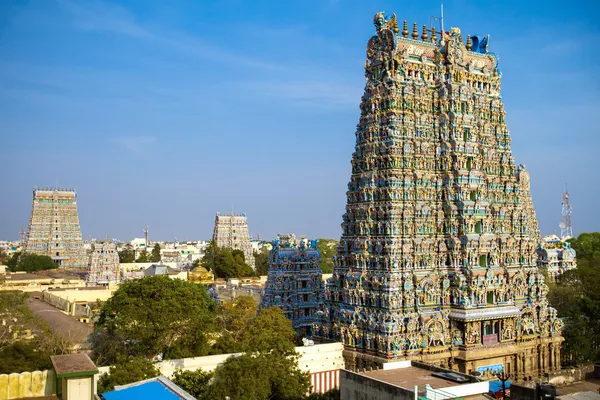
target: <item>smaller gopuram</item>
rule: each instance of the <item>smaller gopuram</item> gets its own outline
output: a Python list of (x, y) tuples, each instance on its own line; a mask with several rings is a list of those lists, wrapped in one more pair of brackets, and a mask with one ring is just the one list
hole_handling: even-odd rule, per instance
[(324, 299), (324, 286), (320, 264), (320, 252), (316, 247), (316, 241), (302, 238), (299, 242), (293, 234), (279, 235), (272, 243), (273, 247), (269, 255), (269, 271), (260, 307), (264, 308), (273, 306), (280, 307), (292, 322), (293, 327), (298, 333), (300, 337), (312, 336), (312, 325), (317, 322), (318, 313), (322, 314)]
[(544, 237), (537, 251), (537, 266), (541, 271), (545, 271), (549, 280), (556, 281), (564, 272), (577, 268), (576, 255), (576, 251), (571, 247), (569, 242), (565, 240), (562, 240), (557, 236), (555, 234)]
[(213, 235), (213, 239), (218, 247), (229, 248), (235, 250), (241, 250), (244, 254), (246, 264), (255, 270), (255, 262), (251, 242), (251, 238), (249, 234), (247, 219), (245, 213), (239, 214), (225, 214), (217, 213), (215, 219), (215, 225)]
[(32, 211), (25, 243), (24, 253), (48, 256), (61, 267), (73, 267), (84, 268), (88, 266), (88, 262), (81, 234), (77, 208), (77, 194), (74, 189), (54, 188), (40, 188), (34, 187)]
[(116, 244), (113, 241), (107, 240), (105, 241), (97, 242), (92, 244), (92, 250), (90, 256), (89, 269), (86, 281), (88, 285), (109, 285), (118, 283), (120, 280), (119, 261), (119, 257)]

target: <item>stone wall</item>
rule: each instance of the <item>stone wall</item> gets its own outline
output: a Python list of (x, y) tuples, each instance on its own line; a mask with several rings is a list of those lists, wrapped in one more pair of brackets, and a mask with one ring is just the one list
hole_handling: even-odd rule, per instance
[(414, 399), (415, 395), (414, 391), (400, 387), (368, 377), (346, 370), (341, 370), (341, 380), (340, 384), (341, 392), (341, 400), (361, 400), (365, 399), (380, 400), (410, 400)]
[(16, 399), (39, 396), (46, 396), (56, 394), (54, 370), (46, 370), (44, 371), (38, 371), (18, 373), (14, 373), (9, 375), (5, 374), (0, 374), (0, 400)]
[(567, 368), (557, 371), (546, 373), (547, 383), (552, 384), (558, 387), (568, 385), (577, 382), (582, 381), (593, 376), (594, 372), (594, 364), (588, 364), (575, 368)]

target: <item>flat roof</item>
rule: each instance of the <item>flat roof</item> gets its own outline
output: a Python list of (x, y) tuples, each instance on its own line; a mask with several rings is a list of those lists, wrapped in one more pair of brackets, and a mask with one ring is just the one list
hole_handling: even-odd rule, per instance
[(422, 387), (427, 384), (434, 388), (434, 389), (460, 385), (460, 383), (453, 381), (440, 378), (432, 375), (436, 372), (425, 369), (411, 366), (410, 367), (398, 368), (386, 370), (378, 370), (361, 372), (360, 375), (368, 376), (377, 380), (398, 386), (406, 389), (413, 390), (415, 385), (416, 386)]
[(103, 393), (102, 395), (105, 400), (134, 400), (138, 399), (167, 400), (195, 400), (195, 398), (168, 379), (162, 376), (157, 377), (121, 386), (116, 386), (114, 391)]
[(92, 375), (98, 372), (96, 365), (91, 360), (87, 354), (83, 353), (79, 353), (75, 354), (61, 355), (50, 356), (57, 377)]

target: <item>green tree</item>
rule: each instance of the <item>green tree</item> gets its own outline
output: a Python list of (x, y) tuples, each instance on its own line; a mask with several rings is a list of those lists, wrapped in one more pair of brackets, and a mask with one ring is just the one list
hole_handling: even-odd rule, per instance
[(23, 254), (19, 259), (15, 270), (18, 271), (33, 272), (38, 271), (58, 268), (58, 266), (49, 256), (33, 254)]
[(600, 257), (600, 233), (584, 233), (570, 240), (570, 244), (577, 253), (577, 268), (562, 274), (556, 284), (549, 283), (550, 290), (548, 297), (550, 304), (557, 309), (559, 315), (565, 322), (563, 333), (565, 340), (562, 351), (565, 362), (572, 364), (593, 361), (600, 361), (600, 311)]
[(179, 369), (175, 371), (171, 380), (185, 391), (199, 400), (208, 399), (206, 395), (209, 383), (214, 373), (204, 371), (200, 369), (193, 371), (186, 371)]
[(317, 248), (320, 252), (321, 260), (320, 265), (322, 272), (327, 274), (332, 273), (334, 265), (334, 258), (336, 254), (336, 249), (339, 242), (335, 240), (331, 239), (319, 239), (317, 243)]
[(253, 354), (247, 353), (237, 357), (231, 357), (215, 369), (213, 381), (208, 388), (205, 398), (210, 399), (223, 399), (227, 397), (238, 400), (263, 399), (303, 399), (310, 388), (309, 373), (304, 373), (299, 370), (296, 356), (282, 356), (276, 353), (263, 353)]
[(220, 329), (221, 333), (212, 350), (215, 354), (240, 352), (244, 350), (244, 342), (247, 330), (252, 322), (256, 317), (258, 304), (251, 296), (240, 296), (231, 301), (224, 302), (221, 306), (219, 315)]
[(137, 260), (136, 261), (136, 262), (141, 263), (145, 263), (149, 262), (149, 257), (148, 253), (145, 248), (139, 255)]
[(214, 240), (211, 240), (205, 250), (204, 255), (200, 262), (202, 266), (206, 269), (210, 271), (215, 271), (215, 262), (217, 254), (219, 249)]
[(125, 246), (118, 254), (119, 256), (119, 262), (122, 263), (131, 263), (135, 262), (135, 252), (132, 245), (128, 243)]
[(119, 356), (117, 359), (116, 364), (109, 368), (109, 372), (102, 375), (98, 381), (98, 393), (102, 393), (112, 391), (116, 385), (123, 385), (159, 376), (160, 374), (159, 370), (153, 365), (151, 361), (142, 358)]
[(0, 374), (4, 374), (19, 373), (27, 371), (42, 370), (53, 368), (49, 357), (51, 354), (44, 351), (39, 351), (37, 342), (33, 341), (16, 341), (18, 342), (0, 344), (0, 360), (3, 360), (0, 364)]
[(254, 254), (256, 270), (256, 275), (260, 276), (261, 275), (267, 275), (269, 268), (269, 252), (267, 248), (263, 247), (260, 252), (255, 252)]
[(277, 307), (268, 307), (260, 310), (258, 314), (250, 323), (244, 333), (242, 339), (242, 350), (249, 352), (275, 352), (282, 355), (289, 355), (294, 354), (297, 335), (296, 331), (293, 329), (291, 321), (286, 317), (281, 308)]
[(157, 242), (154, 246), (148, 259), (150, 263), (151, 262), (160, 262), (161, 260), (161, 248), (159, 244)]
[(334, 388), (324, 393), (313, 393), (308, 396), (308, 400), (340, 400), (341, 396), (340, 391), (338, 388)]
[(117, 354), (152, 358), (162, 353), (164, 359), (180, 358), (205, 355), (209, 353), (211, 339), (217, 328), (215, 318), (216, 304), (210, 299), (204, 286), (164, 276), (151, 276), (123, 282), (108, 301), (104, 303), (95, 326), (95, 333), (92, 337), (92, 346), (97, 362), (103, 364), (115, 362)]
[(10, 271), (16, 271), (16, 269), (21, 252), (14, 252), (7, 261), (7, 265)]
[(5, 265), (8, 261), (10, 257), (7, 254), (3, 249), (0, 249), (0, 265)]

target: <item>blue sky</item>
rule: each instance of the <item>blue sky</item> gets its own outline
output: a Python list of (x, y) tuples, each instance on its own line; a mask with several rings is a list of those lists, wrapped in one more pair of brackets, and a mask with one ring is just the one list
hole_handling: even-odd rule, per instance
[[(270, 238), (279, 232), (338, 238), (363, 87), (365, 46), (373, 32), (372, 17), (378, 11), (395, 12), (400, 20), (424, 24), (440, 12), (438, 1), (348, 1), (344, 0), (262, 1), (165, 1), (159, 0), (97, 1), (57, 0), (17, 1), (0, 1), (0, 168), (3, 178), (0, 200), (0, 239), (14, 239), (29, 220), (33, 185), (74, 187), (78, 190), (81, 227), (85, 239), (108, 236), (124, 239), (142, 236), (143, 225), (149, 225), (151, 237), (158, 240), (207, 239), (211, 236), (215, 211), (234, 211), (247, 213), (252, 234)], [(575, 233), (600, 230), (600, 213), (595, 205), (600, 195), (599, 163), (600, 57), (595, 45), (600, 39), (595, 1), (474, 1), (445, 1), (445, 27), (458, 26), (465, 33), (491, 34), (490, 50), (499, 56), (508, 126), (512, 133), (512, 147), (517, 163), (525, 163), (531, 172), (533, 199), (543, 234), (559, 228), (561, 191), (567, 182), (574, 207), (573, 224)]]

